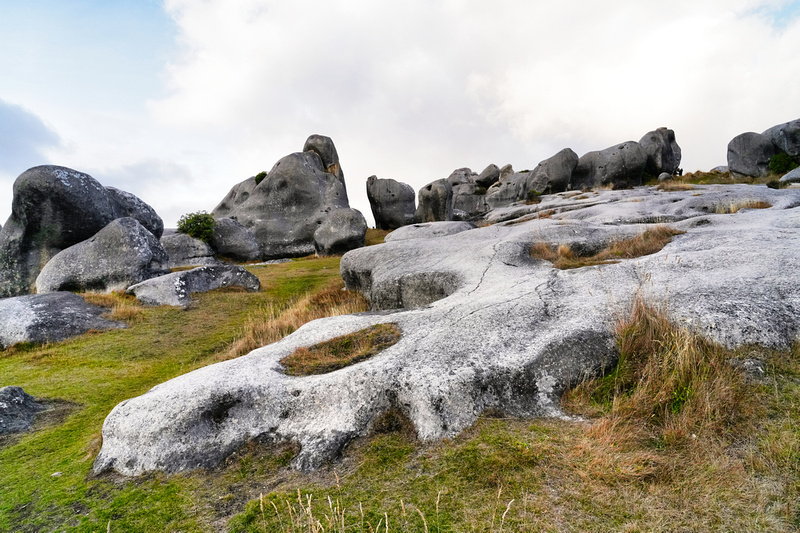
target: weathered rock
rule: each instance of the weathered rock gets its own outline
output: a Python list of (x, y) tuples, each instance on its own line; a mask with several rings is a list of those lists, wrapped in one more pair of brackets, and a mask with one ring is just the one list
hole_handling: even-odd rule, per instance
[(127, 217), (114, 220), (91, 238), (63, 250), (54, 256), (43, 268), (36, 280), (36, 290), (38, 294), (61, 291), (85, 292), (90, 291), (111, 292), (117, 290), (123, 290), (132, 285), (153, 277), (169, 273), (167, 266), (169, 258), (156, 237), (146, 229), (135, 219)]
[(531, 180), (532, 171), (522, 171), (508, 175), (491, 186), (487, 191), (485, 198), (486, 203), (490, 208), (494, 209), (498, 207), (509, 205), (516, 202), (527, 200), (529, 184)]
[(428, 239), (453, 235), (468, 230), (475, 229), (475, 224), (465, 221), (451, 221), (447, 222), (434, 222), (409, 225), (391, 232), (385, 236), (384, 242), (391, 242), (412, 239)]
[(339, 179), (343, 187), (345, 186), (344, 175), (340, 165), (338, 153), (331, 138), (322, 135), (312, 134), (306, 141), (303, 148), (303, 152), (312, 151), (318, 154), (323, 164), (325, 171), (334, 175)]
[(512, 165), (511, 164), (507, 164), (500, 168), (499, 179), (499, 181), (503, 181), (506, 177), (512, 174), (515, 172)]
[(259, 258), (259, 251), (258, 244), (253, 233), (243, 226), (237, 220), (227, 217), (222, 217), (216, 219), (210, 244), (214, 251), (221, 256), (237, 261), (247, 262), (255, 260)]
[(580, 158), (576, 167), (572, 174), (571, 185), (573, 189), (593, 188), (610, 186), (615, 189), (632, 187), (641, 185), (647, 159), (647, 155), (642, 147), (636, 141), (628, 141), (600, 151), (589, 152)]
[(711, 171), (711, 172), (715, 172), (724, 173), (729, 171), (729, 167), (725, 165), (721, 165), (721, 166), (714, 167)]
[(314, 253), (314, 233), (332, 209), (349, 207), (344, 183), (333, 174), (326, 172), (320, 157), (315, 151), (307, 151), (288, 155), (277, 162), (265, 178), (250, 190), (250, 184), (239, 184), (213, 212), (216, 219), (225, 216), (235, 218), (243, 226), (252, 232), (258, 244), (261, 259), (304, 256)]
[(89, 175), (68, 168), (55, 166), (38, 166), (30, 169), (21, 174), (15, 182), (11, 216), (0, 231), (0, 297), (13, 296), (33, 291), (36, 278), (46, 263), (60, 251), (89, 238), (115, 219), (132, 215), (153, 234), (160, 235), (163, 227), (161, 220), (150, 207), (134, 196), (117, 190), (105, 188)]
[(18, 433), (28, 431), (31, 427), (37, 413), (42, 411), (46, 408), (38, 403), (35, 398), (25, 392), (22, 388), (15, 386), (8, 386), (0, 388), (0, 436), (12, 433)]
[(317, 255), (340, 255), (350, 250), (365, 246), (365, 238), (367, 227), (366, 220), (358, 210), (347, 208), (342, 208), (331, 211), (314, 234), (314, 242)]
[(449, 221), (453, 219), (453, 192), (452, 187), (446, 179), (439, 179), (421, 188), (418, 193), (418, 206), (413, 220), (418, 223), (440, 221)]
[(255, 177), (251, 177), (233, 186), (222, 201), (214, 208), (213, 213), (215, 219), (227, 217), (234, 213), (241, 205), (247, 201), (257, 186), (255, 181)]
[(674, 179), (674, 177), (671, 173), (662, 172), (662, 173), (658, 175), (657, 179), (659, 183), (670, 181)]
[[(172, 380), (117, 406), (103, 424), (103, 447), (94, 465), (95, 472), (112, 469), (131, 476), (158, 469), (173, 472), (218, 464), (229, 454), (254, 438), (262, 442), (298, 442), (302, 448), (292, 465), (309, 470), (335, 458), (352, 439), (367, 434), (374, 421), (389, 409), (399, 409), (410, 418), (423, 442), (450, 437), (474, 423), (485, 409), (497, 409), (511, 416), (561, 416), (560, 395), (569, 386), (609, 368), (616, 358), (613, 329), (638, 295), (663, 308), (671, 319), (727, 346), (758, 345), (786, 348), (798, 340), (800, 287), (791, 273), (800, 269), (800, 238), (799, 189), (775, 190), (752, 186), (699, 186), (694, 190), (664, 194), (652, 188), (622, 191), (600, 191), (592, 203), (577, 204), (557, 194), (543, 201), (562, 208), (550, 218), (481, 228), (435, 239), (412, 239), (351, 251), (342, 258), (342, 273), (349, 288), (363, 291), (376, 309), (397, 308), (392, 313), (367, 313), (313, 321), (286, 338), (237, 359), (207, 367)], [(541, 242), (598, 248), (616, 240), (642, 233), (649, 225), (633, 223), (644, 213), (674, 220), (675, 227), (687, 231), (658, 253), (614, 264), (562, 271), (530, 256), (531, 244)], [(279, 360), (296, 350), (385, 321), (398, 323), (403, 333), (399, 342), (371, 359), (328, 374), (305, 377), (287, 376)], [(773, 209), (743, 210), (731, 215), (712, 214), (719, 204), (755, 199), (771, 202)]]
[(796, 162), (800, 163), (800, 118), (786, 123), (774, 126), (764, 131), (762, 135), (766, 137), (780, 150), (791, 156)]
[(168, 261), (167, 265), (169, 269), (190, 266), (200, 266), (215, 265), (221, 262), (214, 257), (214, 250), (206, 243), (187, 234), (181, 233), (176, 233), (163, 236), (160, 241), (161, 245), (168, 256)]
[(7, 347), (14, 344), (24, 342), (42, 343), (60, 341), (83, 334), (92, 329), (101, 330), (125, 327), (120, 323), (100, 318), (104, 312), (101, 308), (87, 304), (81, 296), (70, 292), (57, 292), (53, 293), (29, 295), (0, 299), (0, 347)]
[(191, 293), (204, 292), (226, 287), (241, 287), (254, 293), (260, 289), (260, 282), (257, 277), (239, 265), (222, 264), (220, 265), (204, 266), (185, 271), (176, 272), (142, 282), (128, 288), (127, 293), (133, 295), (144, 304), (153, 306), (166, 305), (181, 307), (186, 307), (191, 304)]
[(769, 164), (771, 157), (777, 153), (778, 149), (767, 136), (752, 132), (747, 132), (734, 137), (729, 143), (727, 149), (727, 159), (730, 172), (738, 175), (759, 177), (769, 175)]
[(480, 187), (487, 189), (500, 179), (500, 169), (494, 164), (490, 164), (485, 168), (475, 180), (476, 184)]
[(800, 166), (782, 176), (779, 181), (783, 182), (796, 183), (800, 183)]
[(413, 223), (415, 210), (415, 192), (410, 185), (391, 179), (380, 179), (373, 175), (368, 178), (366, 183), (367, 195), (377, 228), (385, 230), (392, 230)]
[(553, 156), (539, 163), (536, 168), (532, 171), (528, 187), (528, 191), (533, 190), (540, 194), (552, 194), (566, 191), (570, 185), (572, 174), (578, 163), (579, 159), (576, 153), (569, 148), (565, 148)]
[(452, 206), (455, 218), (455, 211), (460, 211), (465, 213), (461, 216), (468, 219), (480, 215), (488, 210), (485, 199), (485, 191), (476, 182), (477, 175), (468, 168), (461, 168), (452, 172), (446, 181), (452, 186)]
[(640, 146), (644, 149), (647, 158), (645, 171), (655, 177), (661, 173), (666, 173), (672, 175), (676, 173), (680, 165), (681, 157), (681, 150), (676, 141), (675, 135), (673, 130), (663, 127), (647, 133), (639, 141)]

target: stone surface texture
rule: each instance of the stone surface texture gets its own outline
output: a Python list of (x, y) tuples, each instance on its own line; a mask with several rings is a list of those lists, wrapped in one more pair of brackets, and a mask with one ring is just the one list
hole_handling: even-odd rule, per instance
[[(313, 469), (335, 459), (350, 440), (368, 433), (373, 422), (389, 409), (398, 409), (409, 417), (423, 442), (452, 437), (473, 424), (486, 409), (496, 409), (510, 416), (563, 416), (558, 399), (566, 388), (610, 368), (616, 361), (614, 326), (638, 297), (664, 309), (671, 319), (727, 346), (758, 345), (786, 348), (799, 339), (800, 323), (800, 190), (744, 186), (696, 186), (695, 190), (664, 193), (651, 188), (599, 192), (574, 201), (567, 193), (545, 196), (538, 205), (512, 207), (496, 215), (493, 225), (436, 238), (403, 239), (352, 251), (343, 256), (340, 269), (348, 287), (366, 294), (375, 312), (328, 318), (306, 324), (290, 336), (240, 358), (203, 368), (162, 384), (115, 407), (103, 425), (103, 447), (94, 465), (95, 471), (115, 470), (129, 476), (159, 470), (174, 472), (215, 465), (247, 442), (299, 442), (300, 451), (291, 464), (299, 469)], [(402, 331), (401, 341), (368, 360), (322, 376), (292, 377), (283, 373), (280, 358), (302, 348), (378, 323), (397, 323)], [(618, 239), (637, 235), (657, 223), (667, 223), (686, 232), (652, 255), (605, 265), (562, 271), (530, 256), (531, 244), (544, 242), (590, 253)], [(742, 209), (733, 214), (715, 214), (720, 206), (756, 200), (771, 203), (770, 209)], [(536, 217), (542, 209), (552, 213), (549, 218)]]
[(71, 291), (84, 292), (88, 291), (111, 292), (117, 290), (125, 290), (129, 286), (151, 278), (169, 273), (168, 263), (169, 259), (158, 239), (135, 219), (127, 217), (114, 220), (89, 239), (65, 249), (54, 256), (43, 268), (36, 280), (36, 290), (38, 294), (60, 291)]
[(40, 404), (30, 395), (25, 392), (22, 388), (15, 386), (5, 386), (0, 389), (0, 436), (28, 431), (31, 427), (37, 413), (46, 408)]
[(60, 341), (83, 334), (90, 330), (104, 330), (116, 328), (124, 328), (123, 324), (105, 319), (101, 317), (105, 310), (89, 304), (79, 295), (69, 292), (55, 292), (53, 293), (28, 295), (0, 299), (0, 347), (4, 348), (17, 343), (26, 342), (40, 343)]
[(367, 180), (366, 185), (367, 195), (377, 228), (384, 230), (392, 230), (413, 223), (415, 210), (415, 192), (410, 185), (391, 179), (381, 179), (371, 175)]
[(237, 286), (253, 292), (260, 290), (260, 280), (241, 266), (223, 264), (211, 266), (204, 266), (185, 271), (176, 272), (148, 280), (129, 287), (127, 293), (132, 294), (144, 304), (153, 306), (166, 305), (181, 307), (187, 307), (192, 303), (191, 294), (199, 292), (205, 292), (221, 288)]

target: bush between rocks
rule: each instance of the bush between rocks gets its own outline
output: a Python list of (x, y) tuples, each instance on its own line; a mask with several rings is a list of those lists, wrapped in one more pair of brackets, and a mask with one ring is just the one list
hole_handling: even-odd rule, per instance
[(204, 211), (199, 211), (194, 213), (189, 213), (181, 216), (178, 222), (177, 229), (178, 233), (183, 233), (207, 243), (209, 242), (212, 237), (215, 223), (214, 216)]

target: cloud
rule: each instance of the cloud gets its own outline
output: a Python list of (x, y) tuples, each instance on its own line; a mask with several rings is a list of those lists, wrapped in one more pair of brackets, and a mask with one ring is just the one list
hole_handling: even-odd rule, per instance
[(44, 152), (49, 148), (57, 147), (60, 143), (58, 135), (53, 131), (36, 115), (20, 106), (0, 100), (0, 173), (16, 176), (31, 167), (47, 163), (48, 159)]

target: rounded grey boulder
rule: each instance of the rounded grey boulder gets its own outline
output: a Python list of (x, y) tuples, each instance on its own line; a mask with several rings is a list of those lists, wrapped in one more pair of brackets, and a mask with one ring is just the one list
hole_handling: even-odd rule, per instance
[(449, 221), (453, 219), (453, 189), (450, 183), (445, 179), (439, 179), (421, 188), (418, 193), (418, 206), (413, 220), (417, 223), (441, 221)]
[(769, 161), (779, 150), (767, 136), (752, 132), (747, 132), (734, 137), (729, 143), (727, 149), (727, 156), (728, 166), (731, 173), (747, 176), (759, 177), (769, 175)]
[(490, 164), (481, 172), (475, 180), (476, 183), (479, 187), (488, 188), (500, 179), (500, 169), (494, 164)]
[(665, 127), (661, 127), (644, 135), (640, 140), (639, 143), (644, 150), (647, 156), (645, 171), (651, 175), (656, 176), (662, 173), (673, 174), (677, 171), (680, 165), (681, 157), (681, 150), (676, 140), (674, 131)]
[(332, 211), (319, 227), (314, 234), (314, 243), (317, 255), (341, 255), (348, 251), (365, 246), (365, 239), (367, 224), (363, 215), (357, 210), (349, 208), (341, 208)]
[(800, 166), (782, 176), (779, 181), (786, 183), (800, 183)]
[(252, 261), (258, 259), (259, 255), (259, 251), (258, 244), (253, 233), (243, 226), (236, 220), (228, 217), (216, 218), (210, 245), (216, 253), (224, 257), (229, 258), (235, 261)]
[(774, 126), (764, 131), (762, 135), (766, 137), (780, 150), (786, 153), (800, 163), (800, 118), (786, 123)]
[(214, 250), (206, 243), (187, 234), (181, 233), (173, 233), (175, 234), (165, 235), (161, 238), (160, 242), (168, 257), (168, 268), (176, 268), (190, 266), (201, 266), (218, 264), (221, 262), (214, 257)]
[(125, 289), (129, 286), (147, 279), (169, 273), (167, 266), (168, 256), (155, 236), (146, 229), (135, 219), (126, 217), (114, 220), (88, 240), (81, 242), (63, 250), (54, 256), (44, 267), (36, 280), (36, 289), (39, 294), (60, 291), (76, 291), (80, 292), (93, 291), (109, 292)]
[(18, 433), (28, 431), (31, 427), (37, 413), (45, 409), (41, 404), (37, 403), (33, 397), (25, 392), (22, 388), (15, 386), (8, 386), (0, 388), (0, 436), (12, 433)]
[(610, 186), (615, 189), (626, 188), (641, 185), (643, 175), (647, 161), (647, 154), (640, 144), (634, 141), (628, 141), (600, 151), (589, 152), (580, 158), (572, 176), (572, 189), (595, 188), (599, 187)]
[(452, 201), (453, 213), (453, 219), (458, 218), (455, 212), (461, 212), (461, 217), (469, 219), (475, 217), (488, 211), (488, 207), (485, 199), (485, 190), (477, 184), (476, 179), (478, 175), (468, 168), (462, 168), (454, 170), (446, 180), (451, 185), (453, 193)]
[(366, 184), (367, 194), (377, 229), (392, 230), (413, 223), (415, 210), (415, 192), (410, 185), (391, 179), (380, 179), (373, 175), (368, 178)]
[(221, 288), (234, 286), (241, 287), (251, 292), (257, 292), (260, 288), (260, 281), (256, 276), (239, 265), (223, 265), (203, 266), (191, 270), (176, 272), (141, 282), (128, 288), (127, 293), (132, 294), (144, 304), (153, 306), (166, 305), (181, 307), (186, 307), (192, 303), (191, 294), (199, 292), (205, 292)]

